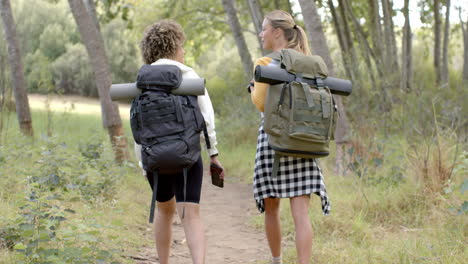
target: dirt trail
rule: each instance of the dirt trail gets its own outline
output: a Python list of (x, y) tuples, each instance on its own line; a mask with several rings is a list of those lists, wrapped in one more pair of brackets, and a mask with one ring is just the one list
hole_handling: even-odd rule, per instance
[[(201, 204), (201, 213), (206, 230), (207, 242), (207, 264), (245, 264), (252, 263), (269, 258), (269, 252), (264, 232), (251, 228), (248, 224), (250, 217), (258, 212), (255, 207), (251, 185), (239, 183), (227, 180), (223, 189), (211, 185), (209, 174), (205, 172), (202, 191)], [(50, 109), (55, 112), (66, 112), (101, 115), (99, 100), (86, 98), (77, 96), (49, 96)], [(173, 242), (171, 252), (171, 264), (187, 264), (192, 262), (181, 224), (178, 220), (173, 227)], [(155, 247), (142, 249), (136, 258), (141, 257), (141, 260), (134, 260), (138, 264), (158, 264)], [(44, 109), (47, 96), (31, 94), (29, 98), (31, 109)], [(119, 104), (122, 119), (128, 119), (129, 104)], [(142, 231), (143, 235), (152, 236), (152, 232)]]
[[(211, 185), (208, 175), (205, 175), (202, 192), (201, 211), (202, 217), (206, 228), (207, 242), (207, 264), (240, 264), (255, 263), (256, 261), (268, 259), (269, 253), (265, 236), (261, 231), (255, 230), (248, 226), (249, 219), (252, 215), (257, 213), (253, 200), (251, 186), (248, 184), (243, 184), (231, 182), (227, 182), (226, 186), (222, 189)], [(173, 242), (171, 252), (171, 264), (183, 264), (192, 263), (182, 227), (178, 221), (173, 225)], [(140, 254), (144, 260), (137, 261), (138, 264), (150, 264), (159, 263), (156, 256), (156, 252), (154, 248), (146, 248)], [(147, 233), (151, 236), (151, 231)]]

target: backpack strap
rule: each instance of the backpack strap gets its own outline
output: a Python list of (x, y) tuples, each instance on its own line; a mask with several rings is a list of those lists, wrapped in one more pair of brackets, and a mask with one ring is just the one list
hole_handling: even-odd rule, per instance
[(320, 92), (321, 102), (322, 113), (322, 117), (325, 119), (330, 118), (331, 115), (329, 107), (327, 105), (326, 98), (329, 97), (328, 91), (327, 90), (324, 85), (323, 79), (319, 77), (316, 78), (316, 83), (317, 87)]
[(155, 207), (157, 195), (158, 175), (157, 171), (154, 171), (153, 174), (153, 191), (151, 204), (150, 211), (149, 222), (153, 224), (154, 216)]
[(211, 145), (208, 135), (207, 127), (205, 123), (203, 130), (205, 140), (207, 148), (207, 149), (211, 149)]
[(183, 174), (184, 184), (183, 191), (184, 205), (182, 213), (181, 219), (184, 219), (185, 213), (186, 194), (187, 180), (187, 174), (188, 170), (187, 168), (183, 168)]
[(275, 152), (273, 161), (272, 172), (271, 177), (273, 178), (277, 177), (279, 169), (280, 156), (281, 158), (280, 154), (279, 154)]
[(307, 83), (301, 82), (300, 84), (303, 89), (306, 99), (307, 103), (310, 108), (314, 107), (314, 102), (312, 94)]

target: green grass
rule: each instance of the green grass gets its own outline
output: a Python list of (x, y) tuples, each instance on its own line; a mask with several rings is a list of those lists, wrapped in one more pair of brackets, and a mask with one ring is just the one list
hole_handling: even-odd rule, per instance
[[(334, 154), (321, 161), (332, 206), (331, 216), (322, 216), (319, 197), (313, 195), (311, 203), (310, 217), (314, 231), (313, 263), (464, 263), (468, 256), (466, 249), (468, 233), (467, 214), (457, 214), (461, 204), (468, 199), (467, 192), (461, 194), (459, 186), (466, 177), (466, 170), (457, 170), (449, 182), (443, 182), (443, 192), (428, 191), (427, 182), (422, 181), (419, 161), (425, 156), (422, 147), (410, 155), (412, 148), (408, 140), (396, 135), (383, 140), (377, 135), (371, 139), (364, 138), (362, 143), (370, 147), (368, 140), (373, 140), (372, 151), (379, 151), (379, 144), (385, 147), (381, 150), (384, 161), (380, 164), (364, 156), (360, 168), (368, 168), (360, 179), (353, 170), (346, 177), (333, 175)], [(99, 229), (97, 248), (115, 250), (113, 259), (123, 263), (132, 263), (126, 256), (134, 254), (142, 247), (153, 247), (151, 227), (147, 222), (150, 191), (144, 178), (134, 162), (121, 167), (112, 163), (105, 167), (106, 161), (113, 160), (108, 139), (98, 116), (58, 113), (53, 115), (51, 130), (54, 141), (63, 155), (70, 155), (63, 164), (70, 164), (70, 168), (61, 170), (65, 175), (75, 175), (72, 170), (81, 168), (76, 163), (83, 162), (79, 149), (100, 142), (101, 157), (99, 162), (106, 170), (89, 168), (84, 171), (97, 182), (109, 174), (119, 175), (110, 199), (101, 193), (89, 201), (83, 193), (62, 192), (63, 198), (60, 202), (60, 206), (74, 210), (75, 214), (69, 215), (63, 227), (66, 231), (68, 226), (78, 226), (76, 233)], [(47, 116), (45, 112), (33, 112), (35, 139), (33, 143), (19, 134), (15, 115), (9, 115), (9, 126), (1, 133), (0, 158), (0, 209), (3, 213), (0, 217), (0, 229), (13, 224), (20, 211), (19, 206), (27, 195), (28, 185), (25, 177), (34, 175), (34, 168), (40, 172), (51, 169), (48, 165), (38, 166), (37, 161), (41, 159), (41, 152), (51, 147), (50, 139), (47, 139)], [(257, 125), (221, 120), (217, 122), (220, 159), (226, 169), (230, 181), (250, 182), (252, 178)], [(283, 199), (281, 211), (282, 227), (284, 235), (284, 263), (295, 263), (294, 228), (288, 201)], [(17, 263), (22, 257), (21, 253), (0, 247), (0, 263)], [(450, 138), (446, 137), (443, 142), (444, 154), (441, 161), (447, 166), (453, 161), (455, 149)], [(250, 224), (263, 232), (263, 214), (252, 218)], [(130, 137), (128, 122), (124, 122), (127, 136)], [(429, 167), (436, 163), (436, 158), (428, 160)], [(77, 241), (75, 246), (80, 247), (85, 242)]]

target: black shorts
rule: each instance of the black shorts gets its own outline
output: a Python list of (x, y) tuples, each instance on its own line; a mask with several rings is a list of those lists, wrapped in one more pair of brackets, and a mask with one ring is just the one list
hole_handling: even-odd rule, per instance
[[(175, 194), (176, 198), (176, 202), (184, 202), (184, 181), (183, 172), (173, 174), (158, 174), (157, 199), (158, 202), (165, 202), (171, 200)], [(203, 167), (202, 158), (200, 157), (198, 161), (188, 170), (187, 178), (186, 191), (186, 197), (185, 202), (198, 203), (200, 202), (201, 189), (203, 176)], [(149, 182), (152, 189), (154, 181), (153, 173), (149, 171), (147, 173), (147, 178)]]

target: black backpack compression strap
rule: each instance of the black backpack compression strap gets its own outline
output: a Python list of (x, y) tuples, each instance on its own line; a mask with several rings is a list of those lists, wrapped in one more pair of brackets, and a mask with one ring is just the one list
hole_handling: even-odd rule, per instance
[[(187, 180), (187, 174), (188, 170), (187, 168), (183, 168), (183, 175), (184, 183), (183, 192), (184, 204), (186, 201), (186, 196)], [(182, 213), (181, 219), (184, 219), (185, 213), (185, 205), (184, 205)]]
[(157, 171), (154, 171), (153, 174), (153, 191), (151, 204), (150, 211), (149, 222), (152, 223), (153, 223), (154, 218), (155, 204), (156, 204), (157, 192), (158, 176)]
[(208, 136), (207, 126), (205, 124), (203, 131), (206, 144), (207, 148), (207, 149), (211, 149), (211, 144), (209, 139)]
[(272, 169), (271, 176), (272, 178), (276, 178), (278, 174), (279, 168), (280, 158), (281, 156), (279, 154), (275, 153), (274, 156), (273, 164)]

